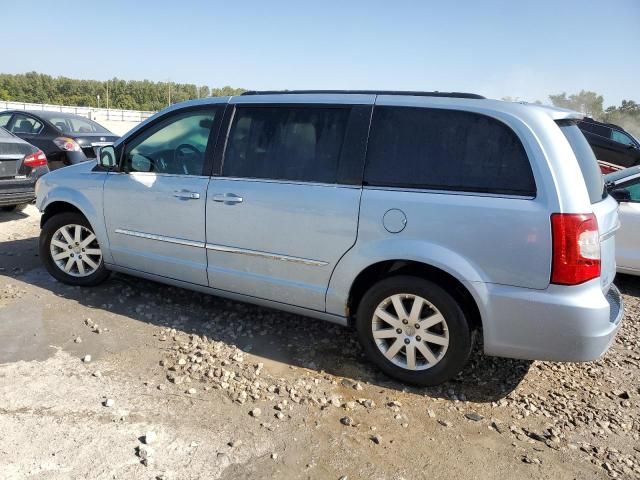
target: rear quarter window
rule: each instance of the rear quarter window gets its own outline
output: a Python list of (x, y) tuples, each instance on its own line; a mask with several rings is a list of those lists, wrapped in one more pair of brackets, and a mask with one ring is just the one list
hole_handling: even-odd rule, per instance
[(570, 145), (576, 157), (586, 185), (591, 203), (596, 203), (604, 199), (606, 196), (603, 177), (592, 149), (581, 130), (574, 121), (557, 121), (557, 123)]
[(534, 178), (528, 158), (520, 140), (508, 126), (493, 118), (471, 112), (439, 109), (404, 107), (375, 107), (365, 169), (365, 181), (366, 185), (473, 192), (534, 197), (536, 192)]
[(609, 138), (611, 131), (609, 128), (584, 121), (579, 123), (579, 127), (581, 130), (589, 132), (598, 135), (602, 137)]

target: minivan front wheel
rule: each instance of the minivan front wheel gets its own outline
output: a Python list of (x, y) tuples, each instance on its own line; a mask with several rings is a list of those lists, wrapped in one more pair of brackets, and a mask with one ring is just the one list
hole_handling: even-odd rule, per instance
[(109, 272), (104, 265), (101, 248), (89, 222), (81, 214), (73, 212), (66, 212), (54, 216), (46, 222), (42, 229), (40, 237), (40, 256), (49, 273), (63, 283), (80, 286), (91, 286), (99, 284), (109, 276)]
[(468, 360), (473, 346), (473, 335), (464, 311), (455, 299), (441, 287), (425, 279), (409, 276), (395, 276), (383, 280), (374, 285), (364, 296), (358, 309), (356, 321), (359, 338), (368, 357), (383, 371), (390, 376), (404, 382), (422, 386), (436, 385), (453, 377), (462, 369)]

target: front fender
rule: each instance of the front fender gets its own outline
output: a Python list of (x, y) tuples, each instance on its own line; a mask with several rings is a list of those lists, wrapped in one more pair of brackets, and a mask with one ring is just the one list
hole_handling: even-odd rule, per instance
[(61, 202), (69, 204), (80, 210), (89, 221), (91, 225), (95, 227), (97, 216), (96, 210), (87, 196), (80, 192), (71, 188), (62, 186), (55, 186), (47, 192), (37, 206), (43, 213), (53, 202)]
[(440, 245), (418, 240), (401, 240), (395, 237), (367, 243), (363, 245), (356, 244), (337, 264), (331, 277), (326, 297), (326, 312), (333, 314), (343, 316), (345, 315), (349, 294), (354, 281), (361, 272), (371, 265), (385, 261), (398, 260), (414, 261), (435, 267), (449, 274), (467, 286), (473, 296), (478, 300), (478, 294), (472, 284), (482, 284), (486, 281), (479, 268), (460, 255)]
[(71, 188), (63, 185), (52, 185), (43, 195), (38, 197), (37, 205), (40, 211), (45, 212), (48, 207), (56, 202), (62, 202), (71, 205), (80, 211), (87, 219), (91, 225), (100, 245), (103, 255), (103, 259), (105, 263), (113, 263), (113, 259), (110, 251), (108, 237), (105, 227), (103, 213), (101, 205), (102, 197), (102, 182), (97, 182), (84, 189)]

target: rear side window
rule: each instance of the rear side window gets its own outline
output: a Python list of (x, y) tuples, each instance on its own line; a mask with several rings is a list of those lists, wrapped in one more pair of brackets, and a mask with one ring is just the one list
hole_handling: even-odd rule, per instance
[(63, 133), (70, 134), (97, 133), (110, 134), (109, 130), (106, 129), (100, 125), (88, 119), (60, 116), (62, 117), (49, 116), (48, 120), (59, 130)]
[(596, 203), (605, 197), (604, 182), (602, 174), (592, 149), (581, 131), (573, 121), (559, 121), (557, 122), (572, 148), (577, 160), (586, 184), (591, 203)]
[(535, 184), (530, 164), (522, 144), (513, 131), (504, 124), (492, 118), (471, 112), (437, 109), (394, 107), (375, 107), (365, 170), (365, 182), (369, 185), (475, 192), (527, 196), (535, 196)]
[(328, 183), (336, 183), (337, 179), (339, 160), (350, 110), (349, 108), (315, 107), (273, 107), (255, 106), (245, 107), (239, 106), (236, 111), (229, 135), (223, 166), (223, 176)]

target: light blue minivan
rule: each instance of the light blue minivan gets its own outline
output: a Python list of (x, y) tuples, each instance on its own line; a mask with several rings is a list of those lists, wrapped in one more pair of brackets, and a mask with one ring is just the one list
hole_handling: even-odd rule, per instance
[(116, 271), (354, 327), (369, 358), (390, 376), (412, 384), (433, 385), (451, 378), (463, 368), (479, 334), (488, 355), (559, 361), (588, 361), (605, 353), (620, 325), (623, 312), (621, 295), (612, 282), (615, 274), (615, 232), (618, 227), (617, 201), (607, 196), (594, 154), (575, 123), (582, 117), (574, 112), (535, 105), (496, 101), (464, 93), (359, 91), (302, 91), (294, 92), (252, 92), (236, 97), (208, 98), (174, 105), (148, 119), (112, 145), (101, 148), (98, 161), (64, 168), (44, 176), (37, 185), (37, 207), (42, 211), (41, 258), (51, 275), (71, 285), (96, 285)]

